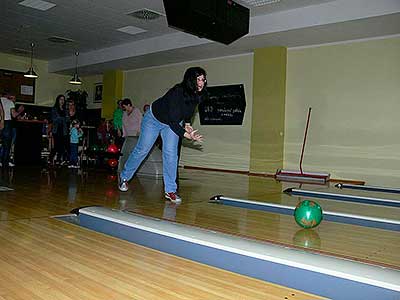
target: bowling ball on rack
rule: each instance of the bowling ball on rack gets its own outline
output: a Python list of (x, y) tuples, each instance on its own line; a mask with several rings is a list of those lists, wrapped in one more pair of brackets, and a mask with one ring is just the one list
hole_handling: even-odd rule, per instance
[(114, 144), (112, 144), (107, 147), (107, 152), (113, 154), (115, 154), (119, 152), (119, 151), (118, 147)]
[(118, 160), (114, 158), (110, 158), (112, 159), (108, 159), (108, 165), (112, 168), (116, 168), (118, 164)]
[(117, 175), (113, 174), (109, 174), (108, 176), (107, 174), (107, 181), (111, 182), (115, 182), (117, 179), (118, 178)]
[(299, 202), (295, 209), (294, 214), (295, 220), (298, 225), (302, 227), (307, 229), (309, 228), (313, 228), (319, 225), (321, 222), (323, 218), (323, 214), (322, 209), (319, 204), (313, 201), (309, 200), (306, 200)]

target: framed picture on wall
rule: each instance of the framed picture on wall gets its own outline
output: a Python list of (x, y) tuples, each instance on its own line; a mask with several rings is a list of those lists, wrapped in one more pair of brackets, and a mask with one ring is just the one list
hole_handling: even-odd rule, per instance
[(101, 103), (102, 101), (103, 84), (101, 83), (97, 83), (95, 84), (94, 93), (94, 103)]

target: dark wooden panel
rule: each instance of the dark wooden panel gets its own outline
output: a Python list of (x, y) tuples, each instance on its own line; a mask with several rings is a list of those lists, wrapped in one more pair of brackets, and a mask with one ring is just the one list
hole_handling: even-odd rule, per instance
[(24, 77), (24, 73), (16, 71), (0, 69), (0, 93), (7, 92), (14, 94), (16, 97), (17, 102), (34, 103), (35, 99), (35, 78), (28, 78)]

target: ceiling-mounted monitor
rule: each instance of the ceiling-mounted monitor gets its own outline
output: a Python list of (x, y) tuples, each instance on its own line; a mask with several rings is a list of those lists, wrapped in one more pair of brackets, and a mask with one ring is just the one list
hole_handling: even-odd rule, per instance
[(200, 37), (205, 38), (225, 44), (229, 44), (245, 35), (249, 32), (249, 18), (250, 14), (249, 9), (231, 0), (163, 0), (168, 24), (171, 27)]

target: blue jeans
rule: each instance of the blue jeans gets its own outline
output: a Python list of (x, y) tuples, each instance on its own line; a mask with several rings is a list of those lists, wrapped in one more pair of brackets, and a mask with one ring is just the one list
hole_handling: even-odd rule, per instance
[(70, 143), (70, 165), (78, 165), (78, 143)]
[(162, 123), (155, 118), (150, 109), (146, 113), (141, 124), (141, 130), (138, 142), (134, 149), (130, 154), (120, 175), (120, 180), (130, 180), (137, 170), (152, 148), (160, 133), (162, 140), (163, 176), (164, 182), (164, 187), (166, 192), (176, 192), (177, 187), (176, 182), (176, 174), (178, 159), (178, 155), (177, 153), (179, 137), (170, 129), (169, 125)]
[(13, 132), (12, 121), (8, 120), (4, 121), (4, 127), (2, 131), (1, 130), (2, 142), (1, 155), (0, 159), (2, 164), (4, 167), (8, 166), (10, 155), (11, 144), (12, 142), (13, 136)]

